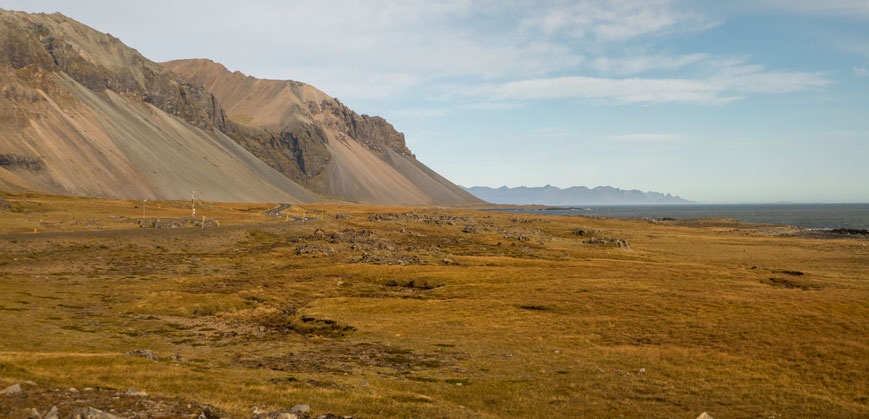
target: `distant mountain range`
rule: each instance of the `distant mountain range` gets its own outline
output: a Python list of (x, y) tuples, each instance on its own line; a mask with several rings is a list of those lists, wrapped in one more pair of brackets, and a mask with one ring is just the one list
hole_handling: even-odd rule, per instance
[(674, 195), (655, 192), (645, 192), (638, 190), (625, 190), (608, 186), (601, 186), (590, 189), (583, 186), (579, 186), (563, 189), (549, 185), (542, 187), (522, 187), (510, 188), (505, 186), (498, 188), (476, 186), (464, 189), (479, 198), (490, 203), (503, 204), (531, 205), (533, 204), (559, 206), (584, 205), (645, 205), (668, 204), (689, 204), (693, 202)]

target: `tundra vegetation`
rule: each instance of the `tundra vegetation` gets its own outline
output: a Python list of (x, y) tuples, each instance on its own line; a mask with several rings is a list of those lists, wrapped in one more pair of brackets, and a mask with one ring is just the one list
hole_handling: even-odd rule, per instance
[[(92, 388), (95, 395), (137, 390), (174, 403), (172, 409), (208, 404), (233, 417), (250, 417), (253, 408), (268, 410), (309, 403), (312, 415), (327, 413), (365, 417), (695, 417), (705, 410), (715, 417), (869, 417), (869, 250), (859, 237), (811, 235), (792, 227), (740, 223), (730, 220), (630, 220), (522, 215), (461, 209), (311, 205), (293, 206), (280, 216), (265, 214), (272, 204), (200, 203), (193, 219), (186, 201), (147, 201), (143, 216), (142, 201), (6, 193), (0, 218), (0, 388), (33, 380), (18, 394), (0, 396), (0, 416), (22, 416), (30, 407), (45, 412), (56, 404), (62, 417), (87, 396), (38, 389)], [(123, 414), (132, 405), (115, 395), (99, 407)]]

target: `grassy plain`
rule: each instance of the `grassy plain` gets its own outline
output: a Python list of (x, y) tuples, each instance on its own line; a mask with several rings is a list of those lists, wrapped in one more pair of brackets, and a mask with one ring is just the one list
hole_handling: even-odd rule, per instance
[[(454, 209), (305, 205), (289, 211), (319, 218), (302, 222), (262, 214), (274, 205), (201, 203), (196, 214), (220, 222), (220, 227), (139, 228), (143, 202), (5, 193), (12, 208), (0, 211), (0, 388), (24, 380), (62, 387), (138, 388), (156, 396), (176, 396), (216, 406), (238, 417), (250, 416), (250, 406), (288, 407), (298, 403), (310, 403), (314, 412), (367, 417), (658, 417), (693, 418), (705, 410), (715, 417), (868, 417), (869, 411), (869, 250), (859, 238), (808, 238), (793, 228), (738, 223), (730, 220), (658, 221), (536, 216)], [(166, 220), (190, 216), (187, 202), (147, 202), (145, 217)], [(149, 348), (162, 358), (157, 362), (125, 353)], [(617, 242), (585, 243), (593, 238), (624, 239), (631, 249), (618, 248)]]

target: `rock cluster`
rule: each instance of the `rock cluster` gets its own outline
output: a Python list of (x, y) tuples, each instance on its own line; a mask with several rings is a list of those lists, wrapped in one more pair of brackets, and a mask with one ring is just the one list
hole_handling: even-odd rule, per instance
[(598, 245), (615, 245), (616, 247), (628, 250), (631, 250), (631, 246), (625, 240), (616, 238), (597, 237), (593, 237), (589, 239), (582, 242), (585, 244)]

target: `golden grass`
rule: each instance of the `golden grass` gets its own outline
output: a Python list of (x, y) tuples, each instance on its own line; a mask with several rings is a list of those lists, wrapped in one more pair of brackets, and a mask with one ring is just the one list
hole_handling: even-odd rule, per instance
[[(135, 387), (156, 395), (179, 395), (244, 416), (252, 405), (288, 406), (308, 402), (315, 412), (368, 417), (694, 417), (706, 410), (714, 417), (864, 417), (869, 415), (869, 284), (869, 251), (858, 239), (819, 240), (792, 235), (792, 229), (717, 220), (654, 223), (645, 221), (515, 215), (463, 210), (304, 205), (292, 211), (325, 216), (308, 222), (290, 222), (260, 214), (268, 205), (206, 203), (196, 212), (221, 221), (220, 228), (138, 229), (141, 202), (16, 194), (6, 194), (15, 210), (0, 213), (0, 362), (0, 385), (28, 379), (60, 386)], [(406, 219), (369, 221), (369, 214), (412, 211), (434, 217), (459, 217), (441, 225)], [(419, 255), (423, 262), (404, 266), (358, 263), (364, 253), (393, 257)], [(633, 250), (584, 243), (575, 229), (594, 230), (594, 236), (626, 239)], [(151, 202), (157, 217), (187, 217), (184, 202)], [(373, 230), (375, 237), (356, 241), (313, 235), (317, 227), (327, 232)], [(164, 358), (177, 353), (189, 361), (151, 361), (123, 354), (134, 349), (151, 349)], [(321, 254), (297, 254), (296, 248), (310, 244), (331, 249)], [(461, 232), (469, 223), (477, 226), (477, 233)]]

